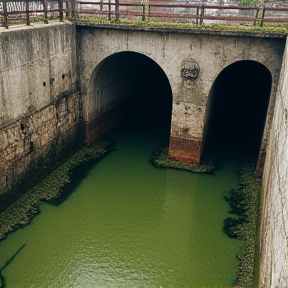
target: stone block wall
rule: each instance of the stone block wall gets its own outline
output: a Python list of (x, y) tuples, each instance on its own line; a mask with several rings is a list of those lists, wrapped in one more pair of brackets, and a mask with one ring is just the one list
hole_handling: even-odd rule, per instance
[(267, 153), (263, 179), (262, 212), (260, 243), (260, 287), (265, 288), (284, 288), (288, 287), (288, 46), (286, 45), (281, 74), (276, 98), (274, 114), (270, 135), (267, 147)]
[(13, 28), (0, 32), (0, 196), (15, 181), (16, 177), (29, 168), (30, 173), (27, 177), (33, 177), (30, 163), (34, 163), (34, 170), (40, 170), (56, 166), (60, 156), (65, 157), (59, 152), (66, 147), (73, 147), (74, 151), (79, 148), (82, 129), (81, 101), (78, 86), (76, 46), (76, 35), (74, 25), (67, 23), (56, 23), (51, 25), (40, 24), (19, 29)]

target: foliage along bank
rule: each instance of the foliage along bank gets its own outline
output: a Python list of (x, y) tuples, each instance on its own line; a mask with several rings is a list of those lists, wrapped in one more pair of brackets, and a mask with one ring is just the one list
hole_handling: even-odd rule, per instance
[(170, 160), (168, 157), (168, 146), (160, 146), (152, 155), (150, 161), (151, 164), (157, 167), (170, 168), (178, 169), (192, 172), (196, 173), (200, 173), (211, 174), (220, 167), (220, 161), (215, 156), (211, 155), (203, 155), (203, 156), (201, 160), (201, 164), (193, 164)]
[[(10, 205), (16, 201), (20, 197), (35, 186), (42, 180), (53, 172), (58, 167), (83, 146), (82, 133), (82, 125), (79, 123), (67, 133), (61, 133), (53, 139), (51, 144), (49, 144), (49, 148), (43, 147), (45, 149), (39, 149), (35, 156), (34, 152), (27, 156), (28, 164), (19, 175), (17, 172), (11, 184), (7, 183), (6, 187), (0, 191), (0, 214)], [(28, 120), (23, 116), (21, 119), (21, 123)]]
[[(225, 197), (231, 208), (231, 213), (235, 217), (229, 217), (224, 220), (223, 230), (229, 237), (239, 239), (244, 243), (236, 257), (239, 263), (235, 288), (253, 288), (257, 279), (255, 279), (256, 271), (255, 265), (257, 256), (256, 250), (257, 244), (257, 235), (259, 222), (259, 208), (261, 188), (261, 180), (255, 178), (255, 160), (249, 157), (244, 157), (240, 161), (238, 170), (239, 176), (239, 189), (234, 189), (230, 191), (228, 196)], [(168, 146), (162, 146), (153, 153), (150, 161), (154, 166), (178, 169), (189, 171), (196, 173), (212, 173), (219, 168), (220, 164), (219, 160), (213, 156), (209, 155), (204, 155), (201, 165), (195, 164), (189, 164), (177, 161), (173, 161), (168, 158)]]
[(99, 139), (89, 148), (85, 147), (78, 151), (63, 164), (55, 170), (38, 184), (27, 192), (0, 214), (0, 241), (6, 237), (8, 233), (13, 231), (18, 228), (29, 224), (33, 217), (39, 213), (39, 206), (42, 201), (48, 201), (56, 198), (60, 196), (64, 188), (71, 180), (73, 173), (77, 167), (90, 163), (94, 163), (99, 160), (108, 153), (114, 149), (114, 144), (112, 140), (108, 139)]
[(255, 167), (254, 162), (250, 159), (241, 159), (239, 166), (239, 189), (230, 191), (226, 199), (230, 205), (231, 209), (231, 213), (235, 215), (234, 217), (229, 217), (224, 220), (224, 225), (223, 230), (229, 237), (238, 239), (243, 241), (243, 245), (237, 255), (237, 258), (239, 262), (238, 271), (235, 288), (253, 288), (257, 280), (255, 278), (257, 267), (255, 267), (255, 263), (257, 263), (257, 252), (256, 248), (258, 244), (257, 236), (259, 225), (260, 194), (261, 192), (261, 180), (255, 178), (254, 174), (255, 172)]

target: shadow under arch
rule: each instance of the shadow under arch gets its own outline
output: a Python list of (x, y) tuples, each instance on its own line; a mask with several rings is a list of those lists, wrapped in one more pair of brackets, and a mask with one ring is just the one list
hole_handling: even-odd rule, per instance
[(272, 82), (272, 77), (270, 72), (267, 67), (258, 62), (250, 60), (236, 61), (223, 69), (214, 82), (212, 86), (209, 94), (207, 106), (205, 114), (203, 139), (204, 139), (205, 150), (229, 151), (235, 153), (249, 152), (250, 153), (259, 153), (265, 125), (271, 90)]
[(113, 54), (102, 60), (92, 73), (89, 86), (89, 98), (87, 108), (84, 112), (86, 116), (85, 127), (85, 143), (88, 146), (100, 136), (104, 132), (126, 116), (131, 115), (144, 115), (143, 121), (165, 121), (170, 131), (172, 108), (172, 92), (170, 83), (163, 69), (153, 60), (144, 54), (128, 51)]

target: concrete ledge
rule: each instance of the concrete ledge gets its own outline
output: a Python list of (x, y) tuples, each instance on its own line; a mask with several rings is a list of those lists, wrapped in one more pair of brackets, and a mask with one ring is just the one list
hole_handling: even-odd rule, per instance
[(125, 24), (96, 23), (86, 22), (79, 22), (75, 21), (76, 27), (79, 26), (89, 27), (90, 26), (94, 28), (104, 29), (119, 30), (141, 31), (152, 32), (168, 33), (187, 34), (213, 35), (228, 36), (254, 37), (259, 38), (282, 38), (286, 39), (287, 34), (283, 33), (262, 32), (250, 31), (242, 31), (216, 30), (211, 27), (205, 26), (206, 29), (196, 28), (198, 27), (192, 28), (162, 27), (144, 26), (139, 26), (132, 24), (131, 25)]

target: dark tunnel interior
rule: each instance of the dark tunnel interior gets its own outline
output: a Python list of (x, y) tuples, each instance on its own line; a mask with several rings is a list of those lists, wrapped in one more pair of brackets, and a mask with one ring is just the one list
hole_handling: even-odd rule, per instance
[(211, 149), (241, 152), (258, 153), (261, 144), (261, 140), (265, 123), (271, 88), (271, 76), (270, 72), (266, 67), (259, 63), (254, 61), (239, 61), (229, 66), (222, 71), (217, 78), (210, 92), (208, 105), (210, 112), (208, 116), (208, 123), (206, 143), (205, 149)]
[[(206, 129), (204, 139), (204, 152), (208, 150), (249, 152), (258, 153), (265, 123), (271, 88), (272, 81), (270, 71), (263, 65), (254, 61), (240, 61), (232, 64), (224, 69), (218, 76), (213, 85), (208, 99), (208, 103), (206, 111)], [(160, 66), (154, 61), (148, 57), (139, 53), (131, 52), (121, 52), (108, 57), (105, 61), (105, 66), (109, 62), (109, 68), (123, 74), (123, 79), (130, 78), (129, 89), (129, 98), (125, 113), (126, 120), (134, 122), (141, 125), (147, 129), (152, 126), (167, 130), (167, 136), (169, 136), (171, 122), (172, 106), (172, 93), (170, 84), (166, 75)]]
[(133, 121), (141, 122), (144, 125), (156, 125), (168, 130), (168, 134), (170, 130), (172, 107), (172, 93), (169, 81), (166, 75), (160, 66), (154, 61), (148, 57), (139, 53), (131, 52), (122, 52), (113, 56), (119, 57), (120, 63), (117, 65), (123, 65), (127, 75), (135, 80), (135, 89), (130, 95), (128, 108), (129, 112), (125, 114), (130, 118), (132, 117)]

